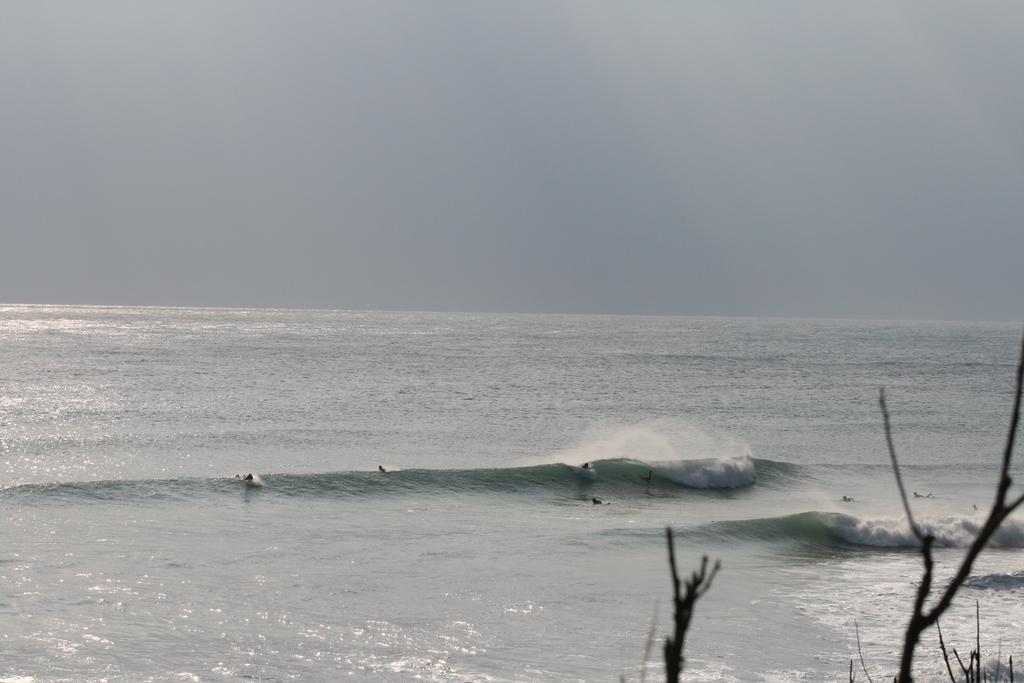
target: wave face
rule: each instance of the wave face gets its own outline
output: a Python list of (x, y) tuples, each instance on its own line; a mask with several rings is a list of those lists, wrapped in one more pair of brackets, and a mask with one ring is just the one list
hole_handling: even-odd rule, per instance
[(117, 480), (17, 485), (0, 490), (0, 499), (72, 501), (118, 501), (126, 499), (170, 500), (202, 495), (247, 491), (264, 495), (301, 496), (350, 496), (367, 497), (396, 495), (473, 494), (509, 495), (577, 493), (581, 487), (600, 486), (602, 492), (623, 497), (653, 493), (682, 495), (695, 489), (713, 490), (749, 487), (759, 481), (779, 483), (795, 475), (799, 468), (789, 464), (743, 457), (723, 458), (650, 464), (630, 459), (612, 459), (593, 462), (593, 473), (563, 462), (515, 468), (452, 470), (409, 469), (385, 472), (358, 471), (311, 474), (263, 474), (260, 487), (247, 486), (235, 478), (192, 478), (133, 480)]
[(708, 489), (719, 488), (739, 488), (749, 486), (755, 483), (757, 476), (754, 460), (749, 455), (733, 458), (723, 458), (707, 460), (682, 461), (674, 463), (668, 463), (658, 466), (658, 473), (671, 481), (690, 488)]
[[(797, 514), (768, 518), (715, 522), (694, 527), (689, 533), (711, 540), (736, 540), (786, 542), (826, 547), (857, 546), (880, 548), (917, 548), (919, 543), (903, 518), (860, 518), (849, 514), (811, 511)], [(918, 521), (924, 530), (935, 537), (935, 545), (943, 547), (966, 547), (974, 540), (982, 524), (982, 519), (970, 516), (952, 516), (935, 519)], [(990, 541), (990, 546), (1000, 548), (1024, 548), (1024, 526), (1014, 521), (1006, 521)]]

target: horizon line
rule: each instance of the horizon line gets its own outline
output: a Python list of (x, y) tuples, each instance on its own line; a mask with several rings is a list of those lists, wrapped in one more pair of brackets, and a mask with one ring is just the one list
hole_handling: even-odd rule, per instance
[(0, 308), (16, 307), (21, 308), (143, 309), (233, 311), (283, 311), (306, 312), (417, 314), (432, 315), (467, 315), (581, 317), (691, 318), (714, 319), (800, 321), (945, 323), (1012, 324), (1021, 324), (1020, 320), (913, 318), (842, 316), (826, 316), (822, 317), (775, 314), (748, 314), (668, 313), (634, 312), (568, 312), (564, 311), (466, 310), (382, 308), (344, 308), (309, 306), (262, 306), (161, 304), (57, 303), (0, 302)]

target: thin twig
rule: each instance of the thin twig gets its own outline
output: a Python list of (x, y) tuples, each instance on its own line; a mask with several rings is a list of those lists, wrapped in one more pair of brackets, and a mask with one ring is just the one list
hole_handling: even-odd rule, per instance
[(864, 673), (867, 679), (868, 683), (873, 683), (873, 682), (866, 668), (861, 648), (861, 644), (859, 636), (859, 628), (857, 623), (855, 620), (855, 630), (857, 642), (857, 647), (860, 660)]
[(977, 663), (977, 680), (982, 682), (981, 661), (980, 634), (980, 604), (976, 599), (976, 641)]
[(959, 655), (956, 649), (957, 648), (953, 648), (953, 652), (956, 659), (961, 669), (964, 674), (966, 680), (970, 680), (971, 674), (972, 672), (966, 668), (965, 668)]
[(948, 655), (941, 632), (941, 628), (938, 620), (936, 620), (936, 625), (938, 632), (940, 648), (942, 652), (944, 660), (951, 682), (952, 683), (956, 683), (949, 660)]
[(1009, 475), (1009, 471), (1014, 449), (1017, 430), (1021, 418), (1022, 385), (1024, 385), (1024, 337), (1022, 337), (1021, 354), (1017, 369), (1015, 389), (1014, 406), (1003, 455), (1002, 467), (1000, 474), (1000, 487), (997, 493), (997, 501), (1004, 499), (1012, 481)]
[(886, 402), (884, 389), (880, 389), (879, 402), (883, 416), (885, 435), (891, 461), (902, 502), (912, 531), (919, 541), (923, 541), (923, 535), (915, 523), (911, 509), (908, 500), (899, 467), (896, 453), (893, 442), (890, 420)]
[(655, 602), (655, 608), (648, 634), (644, 648), (641, 668), (640, 683), (646, 683), (647, 665), (653, 646), (655, 640), (658, 615), (658, 604)]

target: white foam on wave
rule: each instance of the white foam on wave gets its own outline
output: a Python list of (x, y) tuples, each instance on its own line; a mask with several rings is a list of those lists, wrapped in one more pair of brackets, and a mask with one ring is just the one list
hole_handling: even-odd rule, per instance
[(683, 461), (672, 463), (663, 463), (656, 466), (657, 473), (675, 482), (691, 488), (737, 488), (752, 485), (756, 479), (756, 472), (753, 460), (748, 454), (743, 456), (712, 459)]
[[(832, 530), (843, 539), (851, 543), (880, 547), (916, 547), (920, 544), (904, 518), (861, 519), (850, 515), (840, 514), (832, 518)], [(925, 533), (931, 533), (935, 538), (934, 545), (942, 547), (966, 547), (974, 540), (983, 523), (983, 519), (975, 516), (951, 516), (942, 518), (918, 520), (919, 525)], [(1018, 521), (1006, 520), (989, 541), (990, 547), (1015, 548), (1024, 548), (1024, 528)]]

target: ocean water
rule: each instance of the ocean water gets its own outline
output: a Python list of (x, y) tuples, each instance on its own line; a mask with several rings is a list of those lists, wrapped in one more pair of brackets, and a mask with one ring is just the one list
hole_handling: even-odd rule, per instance
[[(950, 575), (991, 499), (1009, 419), (1020, 326), (1007, 324), (27, 306), (2, 306), (0, 321), (0, 680), (25, 681), (334, 681), (635, 681), (661, 678), (660, 643), (672, 620), (664, 527), (675, 528), (679, 566), (688, 573), (707, 555), (723, 567), (697, 608), (687, 646), (685, 678), (695, 681), (845, 681), (859, 641), (875, 680), (893, 672), (920, 565), (889, 468), (877, 398), (885, 386), (904, 474), (917, 516), (938, 535), (937, 576)], [(942, 624), (945, 637), (964, 654), (974, 643), (977, 602), (985, 657), (1024, 653), (1024, 521), (1008, 521)], [(936, 636), (930, 631), (917, 652), (921, 679), (942, 676)], [(234, 478), (252, 472), (256, 486)]]

